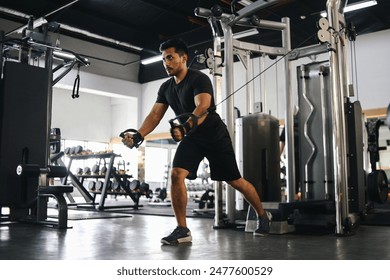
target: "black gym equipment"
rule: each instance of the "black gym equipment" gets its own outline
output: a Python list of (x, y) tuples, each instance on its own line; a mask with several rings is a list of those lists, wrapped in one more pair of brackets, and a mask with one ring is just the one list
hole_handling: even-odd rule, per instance
[(33, 164), (21, 164), (17, 166), (16, 171), (17, 175), (20, 176), (38, 177), (42, 174), (47, 174), (45, 175), (49, 178), (60, 177), (66, 177), (68, 173), (67, 169), (61, 166), (53, 165), (49, 165), (46, 169), (42, 168), (39, 167), (39, 165)]
[(156, 188), (155, 191), (156, 196), (156, 200), (153, 202), (164, 202), (164, 201), (167, 197), (167, 189), (165, 188)]
[(64, 153), (66, 155), (70, 155), (70, 147), (66, 147), (68, 148), (65, 148)]
[(280, 201), (281, 186), (280, 175), (280, 159), (277, 155), (279, 154), (279, 120), (269, 114), (259, 113), (255, 113), (236, 120), (237, 128), (242, 132), (242, 137), (237, 145), (242, 146), (243, 177), (254, 185), (263, 202)]
[[(98, 162), (94, 165), (92, 166), (91, 170), (92, 174), (97, 175), (104, 175), (107, 171), (107, 164), (105, 159), (103, 158), (99, 158)], [(103, 164), (102, 162), (103, 160)]]
[(96, 182), (96, 186), (95, 187), (96, 191), (101, 192), (103, 188), (103, 182), (99, 180), (97, 181)]
[(112, 192), (120, 192), (120, 185), (118, 181), (116, 180), (115, 179), (112, 183), (111, 188)]
[[(126, 164), (124, 160), (122, 160), (117, 163), (117, 167), (115, 168), (116, 167), (112, 167), (116, 169), (115, 170), (114, 172), (116, 172), (118, 174), (122, 174), (122, 175), (126, 173)], [(120, 167), (122, 166), (123, 168)]]
[[(0, 32), (0, 174), (0, 207), (10, 207), (9, 219), (13, 221), (24, 221), (55, 226), (59, 228), (67, 228), (67, 205), (63, 195), (73, 191), (73, 187), (63, 185), (59, 186), (49, 185), (49, 178), (53, 176), (60, 176), (64, 175), (59, 167), (49, 165), (51, 152), (58, 152), (60, 133), (59, 129), (51, 129), (52, 91), (52, 86), (70, 71), (73, 67), (68, 67), (67, 71), (54, 80), (53, 73), (62, 67), (53, 68), (53, 60), (57, 59), (63, 62), (62, 66), (88, 65), (87, 60), (72, 52), (63, 50), (51, 45), (48, 33), (49, 25), (45, 24), (38, 31), (33, 29), (33, 19), (30, 18), (29, 23), (23, 33), (23, 39), (16, 39), (4, 36), (4, 32)], [(49, 220), (47, 216), (48, 197), (52, 197), (57, 200), (59, 216), (57, 222)], [(20, 164), (18, 170), (19, 176), (15, 171)], [(37, 67), (36, 61), (41, 61)]]
[(96, 187), (96, 182), (94, 181), (89, 181), (88, 183), (88, 187), (89, 191), (93, 192), (93, 191), (97, 190), (96, 189), (95, 185)]
[(140, 185), (140, 192), (144, 195), (145, 195), (146, 198), (152, 198), (153, 196), (153, 192), (150, 188), (149, 184), (145, 183), (147, 182), (142, 182)]
[(83, 174), (86, 175), (91, 175), (91, 169), (89, 167), (85, 167), (83, 171)]
[(76, 175), (81, 176), (83, 173), (83, 169), (81, 168), (77, 168), (76, 173)]
[(134, 180), (129, 183), (129, 188), (133, 191), (137, 191), (140, 187), (140, 181), (138, 180)]
[(60, 152), (61, 150), (61, 132), (59, 128), (53, 128), (51, 129), (50, 138), (50, 153), (52, 154), (56, 154)]
[[(68, 228), (67, 222), (68, 218), (67, 208), (67, 203), (63, 195), (69, 193), (73, 192), (73, 187), (69, 186), (49, 186), (47, 182), (47, 178), (62, 177), (67, 176), (68, 172), (66, 168), (61, 166), (47, 166), (46, 168), (42, 168), (38, 165), (34, 164), (19, 164), (16, 169), (16, 174), (23, 179), (32, 178), (39, 178), (39, 183), (37, 187), (37, 197), (32, 204), (33, 206), (29, 205), (26, 208), (32, 207), (33, 211), (28, 215), (19, 218), (20, 221), (49, 225), (60, 229), (64, 229)], [(57, 202), (58, 217), (57, 221), (48, 219), (47, 210), (48, 197), (54, 198)]]
[(379, 119), (372, 119), (367, 121), (366, 126), (368, 137), (368, 150), (370, 158), (371, 173), (368, 174), (367, 181), (367, 193), (369, 201), (378, 203), (382, 204), (386, 202), (388, 198), (388, 194), (389, 190), (388, 185), (388, 179), (386, 174), (384, 170), (377, 169), (377, 164), (380, 160), (379, 150), (386, 150), (386, 147), (379, 147), (379, 130), (380, 126), (384, 125), (384, 121)]
[(83, 147), (80, 145), (79, 145), (75, 147), (75, 152), (73, 153), (77, 154), (81, 154), (83, 150)]
[[(76, 203), (77, 207), (81, 208), (94, 209), (95, 207), (95, 201), (98, 196), (100, 196), (100, 200), (97, 207), (98, 210), (103, 211), (110, 208), (132, 208), (137, 209), (143, 206), (138, 203), (141, 195), (138, 189), (139, 183), (130, 181), (132, 175), (126, 174), (126, 170), (117, 170), (114, 166), (116, 158), (121, 156), (111, 152), (105, 152), (103, 153), (84, 153), (72, 155), (68, 155), (69, 161), (67, 165), (68, 170), (72, 170), (72, 165), (75, 161), (82, 160), (82, 161), (96, 159), (96, 164), (92, 167), (93, 171), (88, 167), (84, 167), (82, 174), (69, 172), (68, 176), (62, 180), (62, 184), (67, 184), (68, 177), (70, 180), (72, 185), (76, 187), (85, 200), (85, 203)], [(132, 205), (106, 205), (105, 202), (108, 195), (121, 195), (128, 196), (133, 200), (134, 204)], [(126, 167), (125, 161), (119, 159), (118, 168)], [(60, 165), (65, 166), (64, 162), (60, 161)]]
[(367, 193), (370, 200), (378, 203), (383, 204), (387, 201), (388, 197), (388, 180), (385, 171), (381, 170), (375, 170), (368, 174), (367, 181)]
[[(215, 206), (214, 202), (215, 198), (214, 194), (214, 190), (210, 189), (209, 189), (205, 191), (200, 198), (201, 199), (195, 199), (195, 202), (199, 203), (198, 204), (198, 209), (196, 210), (201, 210), (210, 211), (214, 210), (214, 206)], [(196, 212), (199, 212), (195, 210), (193, 210)]]

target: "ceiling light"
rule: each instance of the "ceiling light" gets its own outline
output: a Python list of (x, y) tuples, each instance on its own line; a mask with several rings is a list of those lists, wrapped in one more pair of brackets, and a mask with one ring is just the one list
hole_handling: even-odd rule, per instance
[[(370, 0), (368, 1), (364, 1), (358, 2), (348, 5), (344, 8), (344, 13), (345, 13), (361, 9), (377, 5), (377, 1), (375, 0)], [(328, 14), (324, 11), (325, 12), (321, 12), (321, 16), (324, 17), (328, 16), (326, 15)]]
[(141, 64), (146, 65), (154, 63), (160, 61), (162, 61), (162, 59), (161, 55), (157, 55), (159, 56), (156, 56), (148, 58), (141, 60)]

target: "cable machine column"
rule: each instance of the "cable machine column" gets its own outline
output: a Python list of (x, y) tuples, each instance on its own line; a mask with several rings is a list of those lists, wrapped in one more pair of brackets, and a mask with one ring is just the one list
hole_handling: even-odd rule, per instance
[[(217, 23), (216, 18), (212, 16), (213, 17), (208, 17), (208, 22), (212, 28), (213, 34), (214, 39), (213, 44), (214, 49), (213, 50), (214, 54), (213, 55), (214, 59), (213, 64), (213, 76), (215, 100), (217, 105), (222, 99), (222, 51), (221, 35)], [(214, 223), (213, 227), (216, 228), (224, 227), (223, 212), (223, 193), (222, 189), (223, 187), (221, 181), (215, 181), (214, 184), (215, 206), (214, 205), (215, 210)], [(217, 107), (218, 114), (222, 115), (222, 111), (221, 107)]]
[[(223, 18), (221, 22), (224, 32), (224, 48), (225, 66), (226, 96), (230, 96), (234, 90), (234, 79), (233, 60), (234, 56), (233, 49), (233, 35), (231, 26), (228, 23), (226, 18)], [(234, 132), (235, 128), (234, 109), (234, 98), (228, 98), (225, 103), (226, 109), (226, 124), (232, 140), (233, 147), (235, 147), (235, 136)], [(228, 222), (234, 223), (235, 219), (235, 190), (229, 186), (226, 191), (226, 211)]]
[[(287, 202), (291, 202), (295, 200), (294, 199), (296, 191), (295, 181), (295, 170), (294, 137), (294, 103), (291, 85), (291, 71), (290, 60), (286, 56), (284, 66), (285, 73), (286, 113), (285, 117), (286, 147), (287, 162), (286, 173), (287, 177), (286, 181), (287, 185)], [(283, 47), (287, 54), (291, 49), (290, 18), (282, 18), (282, 22), (287, 26), (282, 30), (282, 37)]]
[(332, 118), (333, 126), (332, 140), (334, 153), (333, 160), (335, 191), (336, 225), (336, 234), (344, 235), (344, 225), (348, 216), (348, 181), (346, 151), (346, 140), (344, 108), (344, 93), (343, 78), (344, 78), (342, 66), (343, 61), (342, 56), (344, 53), (342, 49), (340, 34), (337, 33), (340, 31), (340, 20), (344, 18), (341, 13), (348, 2), (345, 0), (327, 0), (327, 10), (330, 28), (336, 34), (331, 34), (330, 39), (330, 61), (331, 69), (330, 73), (332, 86), (331, 86)]

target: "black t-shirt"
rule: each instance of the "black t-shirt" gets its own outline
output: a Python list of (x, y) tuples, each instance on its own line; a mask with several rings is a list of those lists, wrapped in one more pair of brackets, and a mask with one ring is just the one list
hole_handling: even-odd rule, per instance
[[(176, 116), (186, 113), (192, 113), (196, 107), (194, 99), (197, 94), (204, 93), (208, 93), (212, 96), (210, 108), (215, 105), (212, 83), (207, 75), (197, 70), (192, 69), (188, 69), (186, 76), (179, 84), (176, 84), (173, 77), (162, 84), (159, 89), (156, 103), (161, 103), (169, 105), (173, 110)], [(189, 136), (196, 138), (203, 137), (214, 138), (215, 135), (220, 135), (221, 131), (225, 126), (220, 117), (215, 111), (211, 111), (207, 116), (204, 122), (198, 127), (194, 133)]]

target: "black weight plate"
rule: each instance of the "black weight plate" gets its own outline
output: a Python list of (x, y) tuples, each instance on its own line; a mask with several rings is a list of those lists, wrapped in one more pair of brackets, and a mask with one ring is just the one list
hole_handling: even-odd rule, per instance
[(79, 154), (83, 151), (83, 147), (79, 145), (75, 147), (75, 154)]
[(95, 164), (92, 168), (91, 170), (93, 174), (98, 174), (99, 172), (99, 165)]
[(71, 147), (70, 150), (70, 154), (73, 154), (71, 155), (75, 154), (76, 148), (77, 147)]
[(111, 187), (112, 189), (112, 191), (119, 191), (120, 189), (120, 185), (118, 181), (114, 181), (116, 182), (113, 182)]
[(383, 203), (382, 204), (386, 202), (388, 197), (388, 182), (386, 174), (383, 170), (375, 170), (368, 175), (367, 188), (369, 199), (374, 202), (381, 203)]
[(141, 193), (142, 193), (146, 194), (149, 190), (149, 184), (148, 184), (144, 182), (143, 181), (140, 185), (140, 189)]
[(96, 190), (98, 191), (102, 191), (103, 186), (103, 182), (101, 181), (97, 181), (96, 184)]
[(136, 180), (134, 180), (130, 182), (129, 186), (130, 190), (133, 190), (131, 191), (138, 189), (139, 189), (140, 185), (140, 181)]
[(105, 166), (103, 166), (100, 171), (101, 176), (102, 175), (105, 175), (107, 171), (107, 167)]
[(71, 154), (70, 153), (70, 149), (72, 148), (68, 147), (66, 149), (65, 147), (64, 153), (67, 155)]
[(90, 181), (88, 185), (88, 189), (91, 191), (94, 191), (95, 189), (95, 182), (94, 181)]

